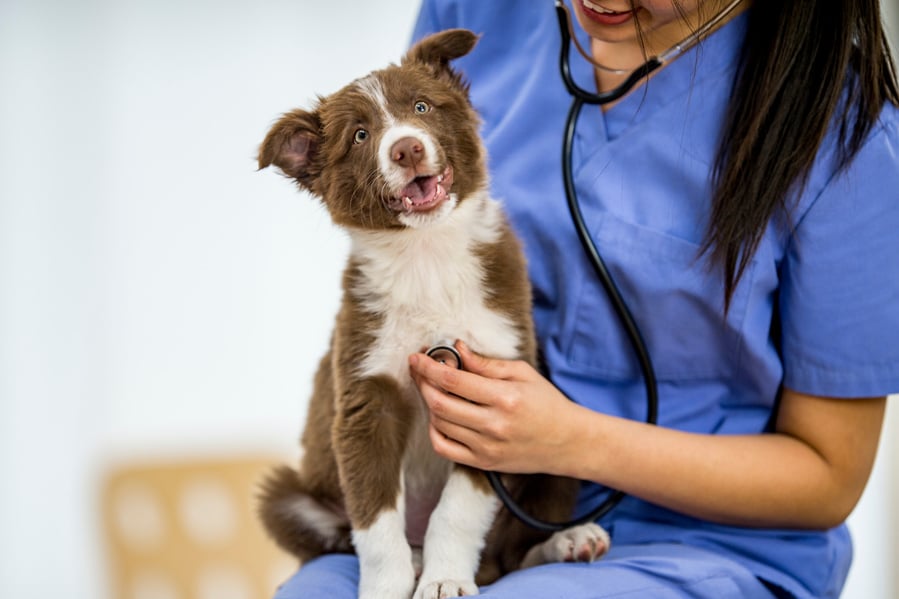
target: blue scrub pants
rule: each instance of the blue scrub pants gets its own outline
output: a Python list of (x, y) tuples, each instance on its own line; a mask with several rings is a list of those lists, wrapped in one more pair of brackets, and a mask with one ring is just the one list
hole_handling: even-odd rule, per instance
[[(514, 572), (481, 589), (481, 597), (488, 599), (536, 598), (543, 599), (588, 599), (615, 597), (642, 597), (654, 599), (757, 599), (772, 599), (773, 595), (754, 575), (741, 565), (711, 552), (679, 544), (664, 544), (617, 546), (613, 545), (609, 553), (593, 564), (551, 564)], [(278, 590), (274, 599), (353, 599), (357, 596), (358, 564), (356, 557), (351, 555), (327, 555), (311, 561), (304, 566)]]

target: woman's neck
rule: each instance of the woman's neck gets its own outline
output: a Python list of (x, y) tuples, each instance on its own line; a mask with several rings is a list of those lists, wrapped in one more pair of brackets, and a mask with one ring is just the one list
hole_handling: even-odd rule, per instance
[[(616, 88), (636, 69), (642, 65), (649, 57), (658, 56), (684, 41), (699, 27), (715, 18), (719, 10), (723, 10), (727, 3), (712, 13), (696, 11), (654, 30), (641, 32), (642, 41), (636, 37), (621, 41), (607, 41), (591, 38), (591, 52), (594, 60), (606, 68), (595, 68), (594, 73), (598, 92), (606, 92)], [(750, 6), (748, 0), (740, 3), (723, 18), (714, 28), (719, 28)], [(712, 30), (704, 35), (711, 35)]]

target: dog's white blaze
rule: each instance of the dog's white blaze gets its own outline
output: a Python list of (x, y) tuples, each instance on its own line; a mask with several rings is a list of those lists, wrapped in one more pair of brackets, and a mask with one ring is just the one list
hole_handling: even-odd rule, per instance
[(394, 193), (398, 193), (409, 181), (408, 170), (396, 164), (391, 157), (391, 149), (397, 141), (406, 137), (414, 137), (420, 141), (424, 149), (424, 159), (419, 170), (423, 173), (432, 174), (438, 170), (438, 160), (440, 156), (437, 145), (432, 138), (424, 129), (397, 120), (387, 107), (387, 100), (380, 81), (376, 76), (370, 75), (356, 81), (356, 85), (378, 108), (384, 124), (384, 131), (379, 142), (377, 155), (379, 169), (388, 186)]
[(358, 79), (354, 82), (356, 86), (361, 92), (369, 97), (375, 105), (379, 108), (386, 127), (391, 127), (395, 122), (392, 116), (387, 109), (387, 101), (380, 81), (375, 75), (369, 75)]
[(509, 318), (486, 307), (481, 258), (475, 254), (476, 244), (495, 242), (501, 232), (502, 217), (499, 205), (485, 194), (467, 199), (442, 221), (426, 228), (387, 232), (351, 231), (352, 254), (360, 263), (364, 281), (350, 292), (369, 310), (385, 317), (374, 344), (359, 367), (361, 376), (384, 374), (394, 377), (403, 386), (410, 384), (407, 360), (408, 355), (437, 342), (463, 339), (476, 351), (494, 357), (511, 359), (516, 357), (521, 340), (519, 331)]
[(366, 529), (352, 531), (353, 543), (359, 559), (360, 574), (359, 599), (382, 599), (390, 597), (409, 597), (414, 586), (415, 576), (411, 549), (405, 538), (405, 509), (402, 491), (397, 501), (397, 509), (383, 511), (371, 526)]
[(457, 469), (450, 476), (437, 506), (432, 514), (427, 531), (423, 552), (423, 569), (418, 588), (423, 589), (432, 583), (441, 581), (472, 582), (477, 571), (486, 536), (500, 506), (499, 500), (493, 493), (476, 488), (468, 475)]

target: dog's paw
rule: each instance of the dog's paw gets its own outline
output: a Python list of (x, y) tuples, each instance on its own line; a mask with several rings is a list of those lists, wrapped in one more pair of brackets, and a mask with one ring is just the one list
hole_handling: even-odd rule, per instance
[(591, 562), (601, 557), (609, 550), (611, 542), (608, 533), (601, 527), (593, 522), (572, 527), (556, 533), (542, 544), (542, 551), (545, 562)]
[(450, 580), (441, 580), (420, 584), (412, 599), (442, 599), (474, 595), (479, 595), (479, 590), (474, 581)]

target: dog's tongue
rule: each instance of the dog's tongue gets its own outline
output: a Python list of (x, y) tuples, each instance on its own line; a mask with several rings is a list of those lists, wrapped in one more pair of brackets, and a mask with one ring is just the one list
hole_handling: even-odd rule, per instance
[(431, 176), (427, 177), (417, 177), (399, 192), (401, 197), (408, 197), (412, 202), (413, 206), (429, 202), (434, 198), (436, 192), (437, 180), (437, 176)]
[(441, 174), (416, 177), (402, 188), (397, 195), (388, 200), (388, 207), (394, 211), (407, 213), (412, 212), (428, 212), (444, 202), (449, 196), (449, 192), (453, 184), (453, 171), (451, 166), (447, 166)]

